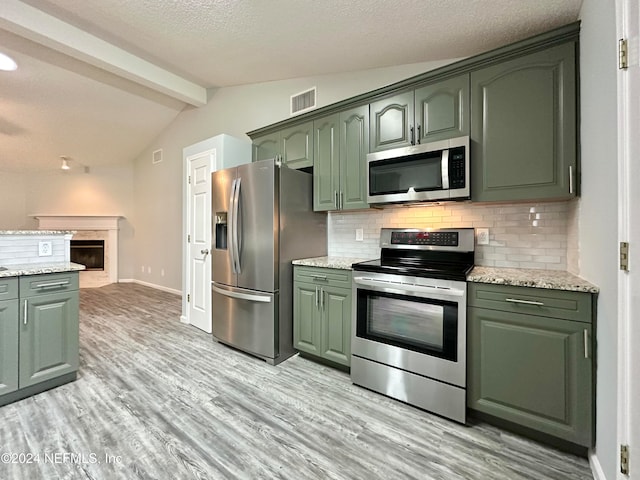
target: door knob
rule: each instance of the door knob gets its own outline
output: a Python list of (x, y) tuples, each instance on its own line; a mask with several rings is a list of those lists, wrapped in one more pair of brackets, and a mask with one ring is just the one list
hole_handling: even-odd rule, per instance
[(201, 254), (202, 254), (206, 256), (208, 253), (209, 255), (209, 250), (207, 249), (203, 249), (201, 250)]

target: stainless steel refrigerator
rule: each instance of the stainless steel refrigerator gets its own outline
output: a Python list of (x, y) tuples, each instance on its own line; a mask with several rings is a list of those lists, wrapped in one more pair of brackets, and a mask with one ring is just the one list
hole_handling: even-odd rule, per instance
[(212, 178), (213, 245), (212, 252), (212, 333), (219, 341), (261, 358), (272, 364), (277, 364), (294, 354), (292, 317), (293, 301), (293, 277), (291, 261), (300, 258), (326, 255), (327, 248), (326, 227), (326, 214), (313, 212), (312, 174), (279, 166), (274, 160), (265, 160), (214, 172)]

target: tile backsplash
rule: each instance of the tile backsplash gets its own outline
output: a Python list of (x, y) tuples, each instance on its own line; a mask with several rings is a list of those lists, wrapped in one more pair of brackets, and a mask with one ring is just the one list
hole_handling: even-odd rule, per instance
[[(476, 245), (475, 264), (485, 266), (548, 269), (559, 270), (577, 270), (577, 257), (572, 239), (577, 238), (577, 211), (576, 202), (531, 203), (482, 205), (450, 202), (438, 205), (420, 206), (403, 206), (345, 212), (330, 212), (328, 219), (328, 255), (368, 258), (379, 257), (379, 236), (381, 227), (443, 228), (454, 227), (489, 227), (489, 245)], [(363, 241), (356, 241), (356, 231), (363, 228)]]

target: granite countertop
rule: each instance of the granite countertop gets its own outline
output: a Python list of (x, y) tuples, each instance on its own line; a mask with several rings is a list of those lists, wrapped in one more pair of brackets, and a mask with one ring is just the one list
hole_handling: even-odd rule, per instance
[(0, 235), (60, 235), (75, 234), (75, 231), (59, 230), (0, 230)]
[(600, 288), (569, 272), (558, 270), (523, 269), (517, 268), (507, 268), (476, 266), (467, 277), (467, 281), (471, 282), (541, 288), (592, 293), (598, 293)]
[(300, 259), (291, 261), (294, 265), (298, 265), (314, 267), (329, 268), (351, 270), (353, 263), (357, 263), (363, 261), (370, 260), (370, 258), (347, 257), (327, 256), (320, 257), (316, 257)]
[(65, 272), (86, 270), (84, 265), (71, 262), (64, 262), (66, 263), (45, 264), (47, 263), (22, 265), (6, 266), (7, 270), (0, 270), (0, 278), (22, 276)]

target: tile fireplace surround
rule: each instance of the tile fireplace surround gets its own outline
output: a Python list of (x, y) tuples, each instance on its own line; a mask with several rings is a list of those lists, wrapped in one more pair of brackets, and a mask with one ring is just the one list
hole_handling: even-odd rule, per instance
[(97, 287), (118, 282), (118, 239), (119, 219), (124, 217), (117, 215), (98, 215), (94, 216), (84, 215), (33, 215), (39, 222), (38, 228), (42, 230), (68, 230), (77, 232), (72, 239), (77, 240), (104, 240), (105, 244), (104, 254), (105, 256), (104, 271), (80, 271), (80, 287)]

